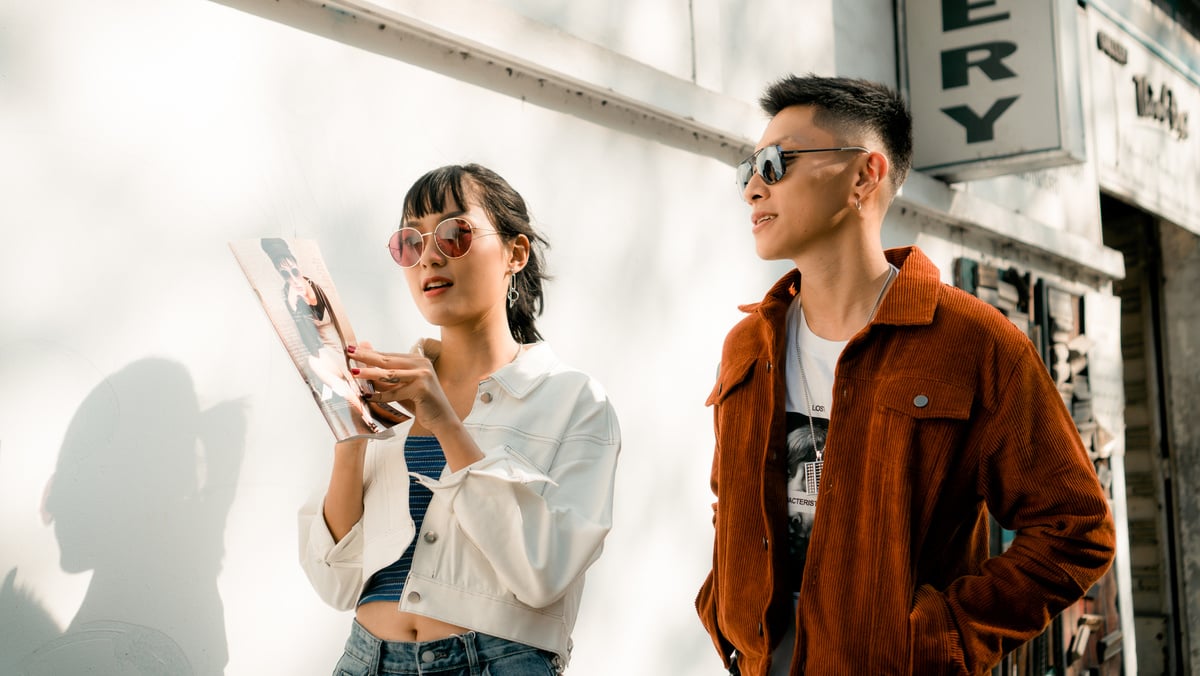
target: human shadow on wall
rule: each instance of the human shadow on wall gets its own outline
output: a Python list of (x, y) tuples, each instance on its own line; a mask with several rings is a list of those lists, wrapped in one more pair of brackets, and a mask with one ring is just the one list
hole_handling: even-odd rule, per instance
[(77, 673), (99, 674), (170, 674), (174, 676), (222, 674), (229, 657), (223, 607), (217, 584), (224, 553), (224, 532), (244, 453), (246, 421), (242, 402), (228, 401), (201, 412), (190, 374), (177, 362), (148, 358), (133, 363), (102, 381), (83, 402), (69, 425), (52, 478), (46, 488), (42, 516), (54, 529), (65, 573), (94, 572), (78, 612), (62, 634), (42, 644), (24, 659), (18, 672), (24, 676)]

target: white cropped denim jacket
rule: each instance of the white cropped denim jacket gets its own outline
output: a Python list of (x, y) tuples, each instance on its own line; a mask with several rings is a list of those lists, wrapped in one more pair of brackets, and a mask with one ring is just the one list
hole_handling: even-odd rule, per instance
[[(583, 373), (563, 365), (547, 344), (539, 342), (479, 384), (474, 406), (463, 423), (486, 457), (454, 473), (446, 469), (437, 480), (412, 474), (433, 492), (398, 609), (555, 652), (566, 665), (587, 568), (598, 558), (611, 522), (614, 477), (621, 436), (614, 410), (599, 384)], [(369, 441), (364, 461), (364, 516), (342, 540), (335, 543), (323, 518), (323, 498), (307, 504), (299, 514), (300, 556), (303, 569), (321, 598), (337, 609), (354, 609), (366, 579), (399, 558), (416, 535), (408, 506), (409, 475), (402, 452), (411, 422), (396, 426), (394, 438)]]

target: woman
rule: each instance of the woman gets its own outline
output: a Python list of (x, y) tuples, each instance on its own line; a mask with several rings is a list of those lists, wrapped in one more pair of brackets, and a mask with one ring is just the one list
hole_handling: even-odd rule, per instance
[(413, 299), (426, 320), (440, 328), (440, 340), (424, 340), (412, 354), (380, 353), (364, 345), (347, 348), (357, 365), (355, 376), (372, 381), (375, 399), (401, 402), (415, 418), (393, 428), (396, 436), (379, 442), (347, 441), (336, 444), (330, 482), (323, 503), (301, 511), (302, 563), (315, 588), (333, 607), (356, 608), (356, 617), (336, 674), (419, 673), (504, 676), (558, 673), (566, 667), (586, 569), (597, 559), (610, 526), (613, 482), (620, 441), (616, 415), (598, 383), (559, 362), (533, 324), (543, 305), (542, 237), (532, 229), (523, 199), (498, 174), (478, 165), (440, 167), (419, 179), (405, 197), (402, 226), (388, 244), (394, 259), (404, 268)]

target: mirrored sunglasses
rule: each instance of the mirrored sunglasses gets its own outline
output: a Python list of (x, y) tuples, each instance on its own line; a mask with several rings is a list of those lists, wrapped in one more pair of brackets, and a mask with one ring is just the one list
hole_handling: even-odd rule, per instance
[(452, 259), (461, 258), (469, 252), (473, 239), (499, 233), (495, 230), (480, 230), (464, 217), (452, 217), (439, 222), (430, 233), (422, 233), (415, 228), (407, 226), (401, 228), (390, 237), (388, 247), (394, 261), (403, 268), (411, 268), (419, 262), (425, 250), (425, 237), (432, 237), (437, 250), (446, 257)]
[(859, 146), (792, 150), (784, 150), (778, 145), (770, 145), (757, 151), (747, 159), (738, 164), (736, 171), (736, 184), (739, 195), (743, 193), (754, 174), (759, 174), (767, 185), (773, 185), (784, 177), (786, 170), (786, 156), (812, 153), (853, 151), (870, 152), (867, 148)]

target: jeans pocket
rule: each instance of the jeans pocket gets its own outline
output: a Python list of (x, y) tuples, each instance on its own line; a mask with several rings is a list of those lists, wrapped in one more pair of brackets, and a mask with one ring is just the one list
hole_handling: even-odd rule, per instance
[(354, 656), (345, 652), (337, 662), (333, 671), (333, 676), (367, 676), (369, 672), (369, 666), (361, 660)]
[(556, 676), (559, 672), (556, 665), (555, 654), (540, 650), (530, 650), (488, 661), (480, 676)]

